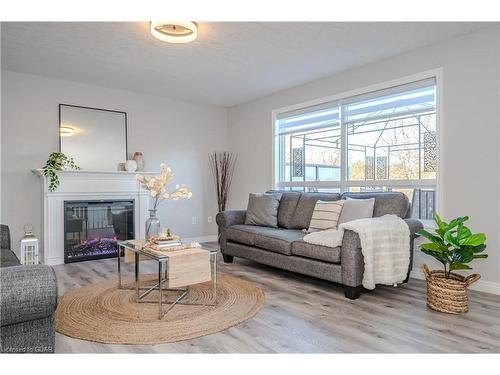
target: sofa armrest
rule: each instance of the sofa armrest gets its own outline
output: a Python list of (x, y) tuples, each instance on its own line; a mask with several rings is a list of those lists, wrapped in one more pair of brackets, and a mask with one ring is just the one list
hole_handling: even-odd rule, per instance
[[(341, 252), (342, 284), (355, 287), (362, 284), (364, 269), (364, 261), (361, 249), (360, 239), (358, 234), (347, 229), (344, 234)], [(414, 239), (418, 236), (416, 233), (423, 228), (423, 224), (417, 219), (404, 219), (410, 230), (410, 261), (408, 277), (413, 265), (413, 249)]]
[(417, 219), (404, 219), (404, 220), (407, 224), (410, 230), (410, 238), (411, 240), (415, 239), (418, 235), (417, 236), (417, 232), (424, 228), (422, 222)]
[(227, 228), (233, 225), (241, 224), (245, 224), (246, 214), (246, 210), (231, 210), (229, 211), (225, 211), (221, 212), (216, 215), (216, 221), (219, 227), (223, 229)]
[(42, 265), (34, 265), (30, 266), (16, 266), (4, 268), (0, 268), (0, 279), (1, 283), (0, 296), (0, 306), (1, 310), (0, 319), (1, 326), (3, 326), (45, 318), (51, 315), (55, 312), (57, 305), (57, 284), (55, 272), (50, 266)]
[(345, 230), (343, 238), (341, 252), (341, 261), (342, 283), (344, 285), (356, 287), (362, 284), (364, 269), (364, 261), (361, 249), (361, 245), (359, 236), (356, 232), (349, 230)]

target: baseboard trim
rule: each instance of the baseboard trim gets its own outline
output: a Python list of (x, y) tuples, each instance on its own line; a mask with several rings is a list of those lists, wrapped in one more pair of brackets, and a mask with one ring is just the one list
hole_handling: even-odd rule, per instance
[[(480, 279), (479, 281), (471, 285), (469, 289), (482, 292), (498, 295), (500, 295), (500, 283), (498, 283)], [(421, 270), (415, 268), (411, 270), (410, 277), (412, 278), (421, 280), (425, 280), (424, 276)]]
[(46, 263), (44, 264), (52, 266), (64, 264), (64, 258), (55, 257), (53, 258), (48, 258)]

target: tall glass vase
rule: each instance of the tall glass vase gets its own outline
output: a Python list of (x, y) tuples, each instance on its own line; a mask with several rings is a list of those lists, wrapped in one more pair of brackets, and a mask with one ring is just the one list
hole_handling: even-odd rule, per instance
[(149, 209), (150, 215), (148, 219), (146, 221), (145, 226), (146, 240), (148, 240), (152, 237), (159, 234), (160, 232), (160, 221), (157, 217), (156, 215), (157, 211), (156, 209)]

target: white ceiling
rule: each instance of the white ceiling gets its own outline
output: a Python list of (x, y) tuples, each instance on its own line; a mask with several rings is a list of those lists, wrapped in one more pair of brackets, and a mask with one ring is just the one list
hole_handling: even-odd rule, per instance
[(150, 36), (148, 23), (4, 23), (2, 25), (2, 68), (22, 72), (44, 75), (58, 78), (176, 98), (193, 102), (222, 106), (230, 106), (361, 65), (455, 36), (473, 31), (487, 25), (478, 23), (291, 23), (199, 23), (199, 39), (193, 43), (178, 45), (161, 42)]

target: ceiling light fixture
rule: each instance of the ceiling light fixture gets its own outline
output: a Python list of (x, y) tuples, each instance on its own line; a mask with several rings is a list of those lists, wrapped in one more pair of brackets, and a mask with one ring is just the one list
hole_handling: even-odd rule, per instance
[(196, 23), (192, 22), (172, 22), (151, 22), (151, 28), (150, 26), (151, 33), (154, 37), (162, 41), (170, 43), (187, 43), (193, 41), (197, 38), (197, 27)]

